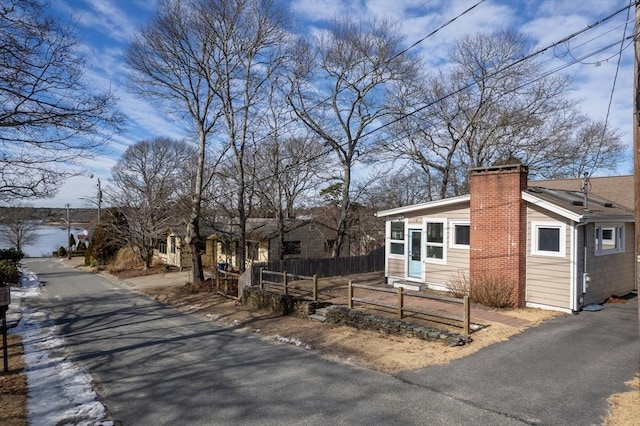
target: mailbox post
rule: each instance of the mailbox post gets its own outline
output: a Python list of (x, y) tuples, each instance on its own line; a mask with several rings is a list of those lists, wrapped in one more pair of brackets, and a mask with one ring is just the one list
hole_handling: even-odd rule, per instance
[(6, 315), (9, 306), (11, 302), (11, 296), (10, 287), (5, 283), (0, 283), (0, 310), (2, 317), (2, 325), (3, 347), (4, 372), (9, 372), (8, 364), (7, 329), (7, 324)]

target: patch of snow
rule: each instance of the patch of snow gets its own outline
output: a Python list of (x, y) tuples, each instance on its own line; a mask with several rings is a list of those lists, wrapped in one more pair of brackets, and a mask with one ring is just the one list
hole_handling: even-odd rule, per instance
[(27, 411), (27, 424), (42, 425), (66, 424), (81, 425), (97, 425), (108, 426), (113, 425), (113, 421), (108, 421), (106, 408), (98, 401), (97, 395), (93, 389), (91, 378), (79, 367), (61, 355), (66, 342), (59, 334), (57, 327), (47, 321), (44, 313), (30, 309), (23, 303), (23, 299), (40, 296), (40, 284), (36, 274), (23, 269), (20, 288), (12, 288), (12, 305), (17, 304), (22, 318), (14, 330), (22, 339), (28, 390)]
[(304, 344), (300, 339), (293, 337), (295, 338), (282, 337), (284, 336), (277, 335), (276, 338), (277, 341), (284, 343), (292, 344), (298, 347), (300, 347), (304, 345), (305, 350), (311, 350), (312, 346), (308, 344)]

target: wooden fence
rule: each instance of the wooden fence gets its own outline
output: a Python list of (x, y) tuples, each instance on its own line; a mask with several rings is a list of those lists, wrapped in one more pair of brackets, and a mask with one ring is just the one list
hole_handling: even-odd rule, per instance
[(216, 290), (217, 293), (234, 299), (238, 299), (241, 295), (239, 291), (239, 280), (240, 276), (239, 274), (223, 270), (213, 270), (214, 279), (211, 281), (215, 282)]
[(252, 269), (253, 285), (258, 285), (259, 270), (261, 269), (280, 272), (287, 272), (292, 275), (307, 276), (317, 275), (318, 278), (383, 271), (384, 269), (384, 260), (385, 252), (383, 246), (363, 256), (332, 258), (304, 259), (295, 259), (279, 261), (273, 261), (253, 264)]
[[(318, 301), (318, 282), (317, 275), (309, 276), (305, 276), (293, 274), (286, 272), (269, 271), (261, 268), (259, 272), (259, 287), (264, 290), (265, 284), (274, 287), (281, 287), (284, 294), (289, 294), (289, 290), (292, 289), (310, 293), (314, 301)], [(293, 285), (289, 282), (292, 281), (302, 280), (312, 281), (311, 288), (306, 287), (302, 287), (298, 285)], [(263, 279), (265, 275), (280, 277), (281, 279), (272, 281)]]
[[(402, 287), (395, 289), (358, 284), (349, 281), (347, 302), (349, 308), (353, 309), (353, 302), (357, 302), (392, 309), (396, 311), (399, 319), (403, 319), (405, 311), (454, 321), (462, 322), (463, 334), (470, 335), (470, 305), (469, 296), (464, 296), (462, 300), (454, 298), (413, 292), (409, 293), (405, 293)], [(414, 307), (405, 306), (405, 297), (409, 297), (436, 300), (448, 303), (462, 304), (462, 316), (444, 314)], [(391, 293), (396, 294), (396, 304), (355, 297), (354, 292), (355, 288), (378, 292)]]

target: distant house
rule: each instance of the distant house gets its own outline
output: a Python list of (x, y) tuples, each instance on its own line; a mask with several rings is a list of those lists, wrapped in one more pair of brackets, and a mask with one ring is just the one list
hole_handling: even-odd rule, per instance
[(587, 196), (582, 192), (580, 179), (528, 182), (528, 169), (521, 164), (471, 169), (470, 174), (470, 194), (378, 212), (377, 216), (386, 219), (386, 247), (385, 274), (388, 284), (412, 288), (428, 287), (446, 289), (462, 276), (470, 282), (489, 276), (505, 280), (513, 285), (515, 305), (536, 307), (571, 312), (580, 311), (586, 304), (603, 302), (609, 296), (626, 294), (635, 289), (635, 257), (633, 195), (633, 177), (591, 178)]
[[(321, 258), (330, 256), (335, 242), (335, 230), (315, 221), (298, 219), (284, 219), (284, 240), (282, 245), (280, 242), (278, 220), (274, 218), (248, 218), (246, 228), (246, 241), (245, 254), (247, 266), (254, 262), (264, 262), (278, 259), (281, 252), (284, 259)], [(226, 224), (215, 225), (215, 230), (207, 239), (207, 249), (206, 256), (211, 256), (214, 264), (226, 263), (235, 268), (239, 268), (238, 249), (240, 238), (238, 226)], [(343, 246), (343, 253), (349, 253), (348, 243)]]
[[(311, 220), (284, 219), (284, 242), (281, 246), (278, 228), (278, 220), (274, 218), (247, 218), (245, 257), (248, 266), (254, 262), (264, 262), (278, 259), (281, 250), (284, 259), (315, 258), (330, 257), (335, 239), (336, 230)], [(239, 268), (238, 249), (240, 239), (238, 226), (226, 223), (201, 228), (201, 234), (205, 240), (205, 250), (202, 256), (204, 266), (227, 264), (234, 268)], [(186, 233), (186, 225), (182, 224), (167, 228), (154, 253), (156, 257), (162, 260), (165, 264), (181, 268), (191, 266), (190, 249), (185, 239)], [(343, 247), (342, 253), (349, 253), (348, 241)]]
[(185, 240), (186, 230), (186, 226), (181, 225), (169, 227), (165, 230), (164, 237), (158, 243), (156, 250), (154, 250), (154, 255), (163, 261), (166, 265), (175, 266), (181, 269), (186, 266), (190, 266), (190, 262), (188, 246)]

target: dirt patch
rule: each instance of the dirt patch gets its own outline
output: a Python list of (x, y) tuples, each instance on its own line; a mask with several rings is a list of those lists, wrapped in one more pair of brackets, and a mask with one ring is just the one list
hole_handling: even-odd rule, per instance
[(27, 424), (26, 414), (27, 386), (26, 377), (24, 373), (23, 348), (20, 337), (9, 333), (7, 347), (8, 351), (9, 371), (4, 373), (4, 364), (3, 351), (0, 351), (0, 368), (2, 368), (0, 375), (0, 424), (15, 426)]

